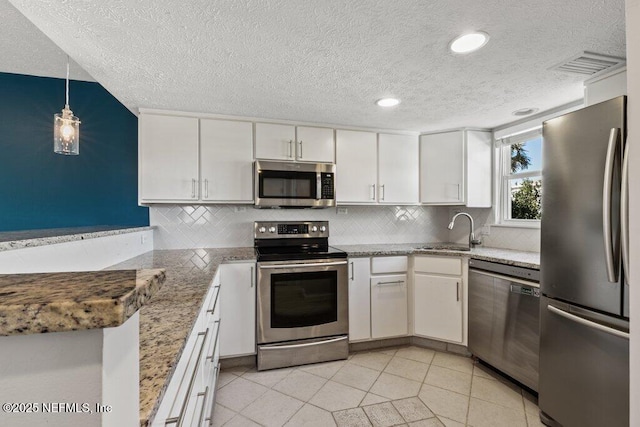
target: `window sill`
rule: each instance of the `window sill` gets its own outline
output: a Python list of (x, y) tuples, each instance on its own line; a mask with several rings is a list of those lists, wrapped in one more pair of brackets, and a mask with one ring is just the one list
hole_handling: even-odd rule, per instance
[(539, 230), (541, 228), (539, 220), (538, 222), (533, 224), (519, 223), (503, 223), (491, 224), (490, 227), (507, 228), (533, 229), (537, 229)]

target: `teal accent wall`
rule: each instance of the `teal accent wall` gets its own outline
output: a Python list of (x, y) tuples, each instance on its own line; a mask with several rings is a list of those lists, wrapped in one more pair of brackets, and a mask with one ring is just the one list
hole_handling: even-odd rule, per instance
[(137, 206), (137, 171), (138, 151), (137, 118), (97, 82), (70, 81), (70, 107), (80, 119), (80, 156), (64, 156), (53, 153), (53, 115), (60, 112), (64, 105), (65, 95), (65, 83), (63, 79), (47, 78), (14, 74), (0, 73), (0, 231), (8, 231), (91, 226), (149, 226), (148, 208)]

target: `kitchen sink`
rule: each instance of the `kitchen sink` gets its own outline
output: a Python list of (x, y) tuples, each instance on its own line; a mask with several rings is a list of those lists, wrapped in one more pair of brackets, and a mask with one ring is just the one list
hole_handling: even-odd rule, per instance
[(467, 245), (463, 245), (455, 243), (435, 243), (431, 244), (427, 244), (423, 246), (418, 247), (417, 250), (433, 250), (454, 251), (470, 251), (470, 249)]

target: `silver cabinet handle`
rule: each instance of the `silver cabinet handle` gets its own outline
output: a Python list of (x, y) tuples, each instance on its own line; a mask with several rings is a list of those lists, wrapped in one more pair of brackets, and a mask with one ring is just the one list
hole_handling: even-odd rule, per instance
[(292, 151), (293, 140), (289, 140), (289, 153), (288, 157), (291, 158), (293, 158)]
[(388, 281), (378, 282), (377, 281), (376, 286), (391, 285), (398, 285), (403, 284), (406, 282), (402, 280), (398, 280), (396, 281)]
[(208, 198), (209, 196), (209, 190), (208, 179), (205, 179), (204, 183), (205, 185), (205, 198)]
[(459, 283), (457, 280), (456, 285), (456, 301), (460, 301), (460, 290)]
[(176, 423), (180, 425), (184, 419), (184, 415), (189, 397), (192, 393), (196, 375), (197, 373), (204, 347), (209, 331), (208, 327), (205, 332), (201, 332), (197, 334), (197, 337), (203, 336), (204, 337), (197, 356), (195, 367), (191, 376), (188, 387), (187, 392), (181, 406), (180, 412), (178, 417), (170, 418), (166, 420), (165, 425), (170, 424), (174, 424)]
[(299, 141), (299, 145), (300, 151), (299, 149), (299, 154), (298, 158), (301, 159), (303, 158), (303, 141), (301, 141), (303, 140)]
[(616, 152), (618, 143), (619, 128), (612, 128), (610, 133), (604, 171), (603, 197), (602, 206), (603, 230), (605, 253), (605, 258), (607, 270), (608, 281), (615, 284), (618, 280), (618, 271), (617, 266), (614, 260), (614, 251), (610, 212), (611, 210), (612, 194), (611, 190), (614, 172)]
[(384, 201), (385, 197), (385, 186), (383, 183), (380, 187), (381, 191), (381, 200)]
[(629, 149), (630, 145), (627, 141), (624, 153), (622, 171), (622, 178), (620, 202), (621, 216), (621, 236), (622, 256), (623, 266), (627, 284), (630, 284), (629, 267), (629, 217), (628, 210), (629, 174), (628, 170), (629, 164)]
[(251, 266), (250, 268), (251, 274), (250, 272), (251, 278), (251, 287), (253, 288), (255, 285), (255, 281), (254, 266)]
[(214, 343), (214, 347), (212, 352), (208, 357), (207, 355), (206, 360), (210, 360), (209, 359), (213, 362), (218, 343), (218, 338), (220, 331), (220, 327), (221, 319), (217, 319), (219, 320), (214, 321), (214, 325), (218, 323), (218, 329), (217, 327), (216, 335), (213, 339)]
[(195, 186), (196, 180), (194, 179), (192, 179), (192, 192), (191, 197), (194, 198), (195, 198)]
[(209, 388), (207, 385), (204, 392), (198, 393), (196, 397), (203, 397), (203, 401), (202, 406), (200, 410), (200, 414), (198, 418), (198, 425), (201, 426), (203, 421), (204, 411), (206, 404)]
[(376, 194), (376, 184), (373, 184), (372, 187), (372, 194), (371, 199), (374, 200), (375, 200)]
[(629, 340), (629, 333), (624, 332), (613, 328), (608, 327), (573, 314), (566, 312), (566, 311), (550, 305), (547, 305), (547, 310), (551, 312), (567, 319), (588, 327), (625, 339)]
[(351, 267), (351, 271), (350, 280), (354, 280), (354, 262), (350, 262)]
[(460, 191), (461, 187), (461, 186), (459, 183), (455, 185), (457, 185), (457, 200), (460, 201), (461, 199)]
[(207, 310), (206, 313), (214, 313), (219, 299), (219, 294), (218, 292), (214, 301), (213, 307)]

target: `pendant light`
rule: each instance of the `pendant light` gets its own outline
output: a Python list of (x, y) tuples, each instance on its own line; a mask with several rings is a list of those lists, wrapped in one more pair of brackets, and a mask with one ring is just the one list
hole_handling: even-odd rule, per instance
[(54, 152), (58, 154), (69, 155), (79, 155), (79, 127), (81, 122), (78, 117), (74, 116), (69, 107), (69, 58), (67, 55), (66, 90), (66, 98), (65, 105), (61, 113), (54, 114)]

